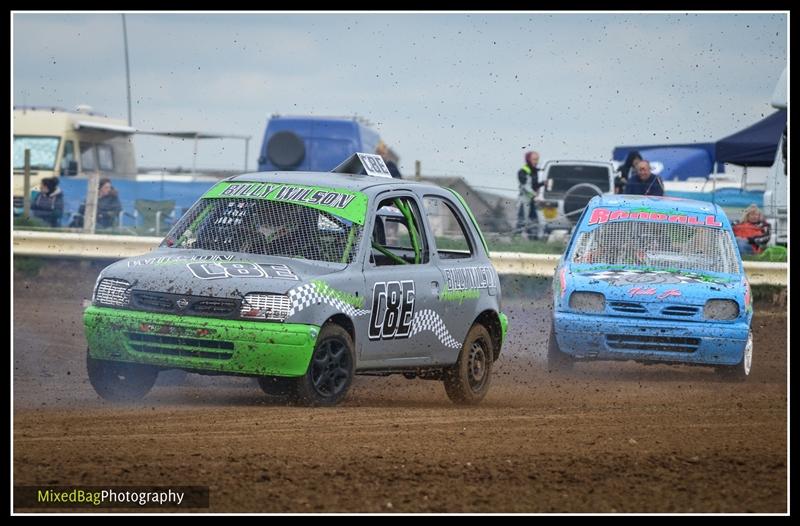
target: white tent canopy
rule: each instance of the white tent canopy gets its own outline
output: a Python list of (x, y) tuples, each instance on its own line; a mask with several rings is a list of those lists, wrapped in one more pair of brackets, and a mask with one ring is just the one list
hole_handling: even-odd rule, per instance
[(179, 139), (190, 139), (194, 140), (194, 147), (192, 171), (196, 173), (197, 144), (199, 139), (240, 139), (245, 141), (245, 149), (244, 170), (247, 170), (249, 143), (251, 136), (245, 135), (216, 133), (212, 133), (196, 131), (147, 131), (137, 130), (135, 133), (142, 135), (150, 135), (167, 137)]

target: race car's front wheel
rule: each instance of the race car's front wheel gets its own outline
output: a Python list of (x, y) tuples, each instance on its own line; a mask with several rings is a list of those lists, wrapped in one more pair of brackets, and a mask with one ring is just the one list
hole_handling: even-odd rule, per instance
[(572, 370), (574, 363), (573, 357), (561, 351), (558, 345), (553, 324), (551, 325), (551, 329), (548, 341), (548, 351), (547, 355), (548, 363), (548, 370), (553, 371), (562, 372)]
[(294, 396), (297, 379), (293, 378), (266, 376), (257, 378), (260, 387), (265, 394), (276, 397), (290, 398)]
[(87, 370), (90, 383), (99, 396), (110, 401), (133, 401), (142, 399), (152, 388), (158, 376), (158, 369), (150, 366), (94, 359), (87, 355)]
[(487, 329), (483, 325), (477, 324), (472, 326), (463, 344), (456, 364), (445, 370), (443, 382), (448, 397), (457, 404), (472, 405), (478, 404), (485, 396), (488, 391), (494, 356), (493, 341)]
[(753, 343), (753, 337), (752, 332), (750, 330), (743, 354), (742, 360), (737, 365), (731, 366), (718, 366), (715, 370), (719, 375), (726, 379), (736, 381), (744, 381), (750, 376), (752, 365)]
[(340, 326), (332, 323), (328, 323), (322, 327), (307, 371), (305, 375), (296, 379), (293, 397), (298, 404), (313, 406), (333, 406), (340, 402), (346, 395), (352, 382), (355, 370), (354, 359), (354, 344), (348, 332)]

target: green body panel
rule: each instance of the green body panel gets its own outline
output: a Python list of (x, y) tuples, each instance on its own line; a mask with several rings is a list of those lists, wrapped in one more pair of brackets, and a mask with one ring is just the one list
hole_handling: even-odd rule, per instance
[(255, 182), (222, 182), (217, 184), (205, 193), (201, 198), (219, 198), (258, 199), (297, 204), (321, 210), (361, 225), (365, 222), (368, 198), (364, 193), (325, 187), (277, 183)]
[(480, 290), (474, 289), (451, 291), (445, 289), (440, 292), (439, 297), (439, 301), (452, 301), (460, 304), (467, 300), (477, 300), (480, 296)]
[[(99, 359), (156, 365), (160, 367), (248, 375), (301, 376), (306, 373), (316, 343), (319, 327), (313, 325), (207, 318), (191, 316), (183, 316), (98, 307), (88, 307), (84, 313), (84, 323), (90, 356)], [(136, 351), (132, 345), (147, 345), (175, 352), (182, 351), (183, 355)], [(229, 349), (207, 347), (216, 344), (234, 347)], [(203, 357), (185, 354), (191, 351), (204, 353)], [(149, 341), (132, 341), (132, 333), (137, 338), (143, 338)]]
[(503, 313), (499, 313), (499, 317), (501, 326), (501, 341), (505, 343), (507, 331), (508, 325), (508, 316)]
[(316, 291), (320, 296), (336, 299), (356, 309), (364, 309), (365, 298), (332, 288), (325, 281), (317, 279), (310, 282), (316, 286)]

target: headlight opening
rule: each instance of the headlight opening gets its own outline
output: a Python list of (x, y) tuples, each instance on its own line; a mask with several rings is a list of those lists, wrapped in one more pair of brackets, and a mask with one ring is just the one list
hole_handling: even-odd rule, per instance
[(712, 299), (707, 301), (704, 307), (704, 318), (711, 320), (731, 320), (737, 318), (740, 312), (739, 306), (736, 301), (727, 299)]
[(93, 296), (94, 304), (118, 307), (122, 307), (126, 306), (130, 303), (131, 289), (130, 283), (124, 280), (105, 278), (100, 280)]
[(284, 321), (288, 315), (291, 306), (291, 302), (288, 296), (281, 294), (253, 293), (247, 293), (243, 300), (240, 314), (242, 318), (255, 319), (262, 319), (272, 321)]
[(569, 304), (570, 308), (578, 312), (597, 313), (605, 311), (605, 297), (602, 293), (590, 292), (573, 292), (570, 296)]

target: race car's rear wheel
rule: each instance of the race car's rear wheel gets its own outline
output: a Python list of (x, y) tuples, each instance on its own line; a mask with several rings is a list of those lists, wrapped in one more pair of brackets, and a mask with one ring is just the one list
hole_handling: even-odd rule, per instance
[(552, 324), (548, 342), (548, 351), (547, 355), (548, 363), (548, 370), (560, 372), (572, 370), (574, 363), (573, 357), (561, 351), (558, 345), (555, 334), (554, 324)]
[(737, 365), (731, 366), (717, 366), (715, 370), (723, 378), (735, 381), (744, 381), (750, 376), (752, 365), (753, 343), (753, 338), (752, 331), (750, 331), (744, 350), (742, 359)]
[(494, 359), (494, 350), (492, 338), (487, 329), (483, 325), (477, 324), (472, 326), (463, 344), (456, 364), (445, 370), (443, 382), (448, 397), (457, 404), (472, 405), (478, 404), (485, 396), (488, 391)]
[(142, 399), (152, 388), (158, 376), (158, 369), (151, 366), (94, 359), (87, 355), (87, 370), (90, 383), (99, 396), (109, 401), (133, 401)]
[(305, 375), (295, 380), (295, 391), (292, 396), (298, 404), (313, 406), (333, 406), (340, 402), (346, 395), (352, 382), (355, 370), (354, 347), (352, 339), (347, 331), (339, 325), (328, 323), (322, 327), (307, 371)]

